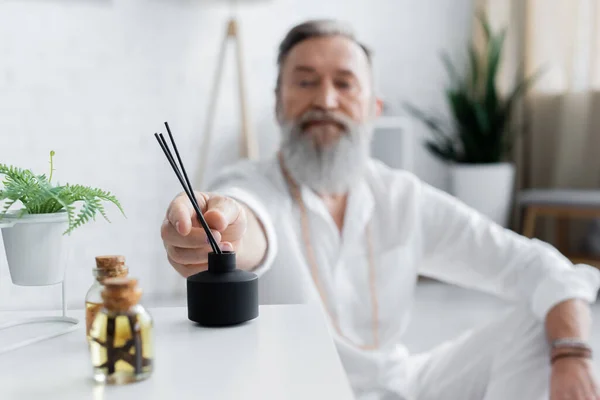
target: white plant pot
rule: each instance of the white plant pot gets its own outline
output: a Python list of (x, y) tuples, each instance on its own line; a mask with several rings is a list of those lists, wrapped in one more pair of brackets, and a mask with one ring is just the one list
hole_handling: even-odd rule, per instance
[(450, 169), (451, 193), (465, 204), (478, 211), (503, 227), (508, 226), (510, 207), (512, 199), (515, 171), (513, 163), (496, 163), (492, 164), (453, 164)]
[(63, 281), (67, 262), (67, 254), (63, 233), (68, 227), (68, 218), (65, 212), (50, 214), (40, 214), (24, 215), (20, 218), (8, 215), (3, 221), (6, 225), (13, 224), (12, 227), (2, 227), (2, 233), (6, 255), (12, 282), (17, 285), (26, 286), (40, 286), (57, 284)]

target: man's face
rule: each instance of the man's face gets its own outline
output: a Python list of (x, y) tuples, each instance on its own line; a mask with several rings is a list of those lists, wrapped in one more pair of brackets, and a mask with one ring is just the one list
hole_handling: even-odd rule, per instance
[(337, 121), (335, 116), (339, 116), (350, 123), (358, 125), (366, 123), (380, 112), (380, 102), (375, 100), (372, 87), (371, 68), (366, 55), (359, 45), (348, 39), (340, 36), (308, 39), (294, 46), (287, 56), (282, 66), (278, 99), (278, 117), (284, 121), (301, 123), (300, 128), (306, 135), (310, 135), (316, 147), (328, 147), (336, 143), (347, 128), (341, 121)]
[(344, 193), (363, 175), (369, 157), (370, 141), (373, 130), (372, 120), (380, 111), (381, 104), (373, 95), (370, 66), (366, 55), (360, 46), (348, 39), (339, 36), (309, 39), (297, 44), (288, 54), (282, 66), (277, 101), (277, 117), (282, 129), (283, 139), (280, 150), (289, 171), (297, 182), (307, 185), (319, 193)]

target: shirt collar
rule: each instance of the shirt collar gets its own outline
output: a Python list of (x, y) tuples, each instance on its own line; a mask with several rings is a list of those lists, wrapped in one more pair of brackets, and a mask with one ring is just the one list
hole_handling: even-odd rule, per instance
[[(354, 183), (349, 191), (341, 237), (343, 242), (352, 242), (352, 239), (357, 236), (363, 236), (365, 227), (372, 215), (375, 203), (372, 191), (368, 183), (366, 176), (364, 176)], [(303, 185), (301, 189), (303, 199), (308, 210), (316, 214), (328, 222), (337, 232), (337, 228), (322, 199), (311, 189)]]

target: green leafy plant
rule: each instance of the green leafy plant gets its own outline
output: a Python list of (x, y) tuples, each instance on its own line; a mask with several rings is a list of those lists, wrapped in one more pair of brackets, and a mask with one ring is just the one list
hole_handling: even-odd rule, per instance
[[(0, 214), (0, 220), (5, 217), (7, 213), (19, 200), (23, 207), (16, 213), (19, 218), (25, 214), (40, 214), (66, 212), (68, 219), (68, 228), (63, 234), (69, 234), (75, 229), (94, 219), (99, 212), (110, 223), (102, 201), (113, 203), (125, 215), (122, 206), (115, 196), (108, 192), (95, 188), (75, 184), (53, 185), (51, 181), (54, 170), (53, 158), (56, 152), (50, 151), (50, 176), (34, 174), (31, 170), (18, 168), (0, 163), (0, 175), (4, 176), (0, 190), (0, 201), (4, 201)], [(78, 210), (76, 204), (81, 204)]]
[(469, 66), (465, 77), (461, 76), (447, 53), (442, 53), (442, 60), (452, 82), (451, 87), (446, 89), (445, 96), (451, 112), (451, 121), (447, 121), (437, 115), (422, 110), (412, 104), (405, 104), (405, 109), (433, 132), (433, 139), (425, 141), (426, 148), (435, 156), (445, 161), (472, 164), (502, 162), (510, 152), (513, 145), (515, 135), (510, 126), (510, 121), (515, 105), (539, 75), (541, 71), (519, 81), (505, 98), (500, 95), (496, 87), (496, 79), (500, 65), (502, 50), (506, 34), (506, 28), (498, 33), (493, 33), (484, 14), (480, 14), (478, 19), (484, 32), (484, 44), (480, 53), (472, 43), (468, 48), (469, 54)]

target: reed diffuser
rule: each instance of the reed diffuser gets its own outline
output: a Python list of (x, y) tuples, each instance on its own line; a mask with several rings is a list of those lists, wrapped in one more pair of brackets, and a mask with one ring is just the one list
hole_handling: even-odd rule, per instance
[(138, 302), (141, 296), (141, 291), (137, 286), (137, 280), (129, 278), (109, 278), (104, 281), (104, 290), (102, 291), (103, 307), (98, 313), (95, 318), (90, 331), (90, 354), (93, 367), (93, 377), (96, 382), (111, 384), (125, 384), (149, 378), (153, 370), (154, 349), (153, 326), (153, 321), (149, 313)]
[(179, 153), (169, 125), (165, 121), (165, 126), (180, 166), (180, 170), (162, 134), (155, 133), (156, 138), (166, 157), (194, 208), (198, 221), (205, 231), (213, 251), (208, 256), (208, 270), (191, 276), (187, 278), (187, 293), (188, 319), (206, 326), (221, 326), (239, 324), (258, 317), (258, 278), (256, 274), (236, 269), (236, 252), (223, 252), (219, 247), (203, 215), (196, 198)]

